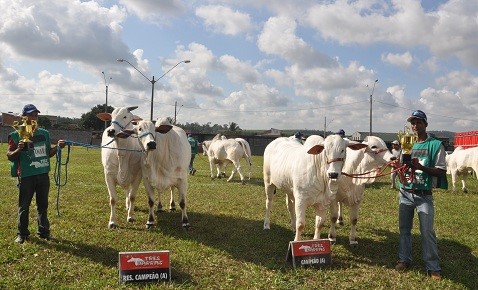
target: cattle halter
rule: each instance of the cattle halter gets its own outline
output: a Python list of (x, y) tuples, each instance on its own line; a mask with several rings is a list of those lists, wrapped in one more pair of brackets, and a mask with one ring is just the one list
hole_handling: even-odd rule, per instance
[(343, 158), (338, 158), (330, 159), (332, 160), (327, 159), (327, 164), (333, 163), (334, 162), (343, 161), (346, 159), (342, 157)]

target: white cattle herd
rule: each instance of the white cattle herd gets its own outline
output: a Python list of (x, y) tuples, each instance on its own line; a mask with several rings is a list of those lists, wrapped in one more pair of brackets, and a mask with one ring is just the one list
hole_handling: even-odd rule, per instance
[[(357, 244), (356, 228), (359, 208), (364, 196), (365, 184), (374, 182), (378, 173), (378, 169), (388, 165), (394, 158), (383, 140), (374, 136), (369, 136), (361, 143), (334, 135), (325, 138), (315, 135), (308, 137), (303, 145), (286, 137), (279, 137), (267, 145), (264, 152), (263, 177), (266, 198), (264, 224), (264, 229), (270, 229), (270, 222), (273, 198), (278, 188), (286, 193), (286, 203), (292, 229), (295, 233), (295, 241), (302, 240), (306, 222), (306, 208), (312, 206), (315, 210), (315, 229), (313, 239), (320, 239), (320, 233), (329, 211), (330, 228), (327, 237), (332, 241), (336, 241), (336, 224), (342, 221), (342, 205), (350, 207), (350, 227), (349, 242), (352, 246)], [(138, 107), (123, 107), (114, 109), (112, 113), (101, 113), (96, 116), (104, 121), (111, 121), (111, 125), (103, 132), (101, 153), (106, 185), (109, 193), (111, 210), (108, 228), (117, 228), (116, 204), (118, 200), (117, 185), (126, 191), (127, 222), (135, 222), (134, 205), (137, 192), (142, 179), (148, 198), (149, 215), (146, 225), (149, 229), (155, 225), (154, 208), (155, 201), (154, 192), (158, 192), (158, 210), (162, 210), (161, 193), (167, 190), (171, 190), (170, 211), (175, 209), (173, 193), (175, 189), (179, 192), (179, 203), (182, 214), (182, 226), (186, 229), (190, 227), (186, 209), (188, 184), (188, 169), (191, 153), (191, 149), (184, 130), (169, 123), (168, 119), (158, 119), (155, 123), (143, 120), (131, 112)], [(229, 139), (219, 134), (212, 139), (202, 142), (203, 151), (208, 157), (211, 179), (225, 177), (225, 166), (231, 162), (233, 166), (228, 182), (232, 179), (237, 170), (243, 185), (245, 180), (240, 161), (244, 157), (249, 167), (249, 180), (252, 171), (251, 150), (247, 141), (241, 138)], [(478, 170), (478, 147), (470, 149), (457, 149), (454, 153), (447, 156), (447, 168), (452, 177), (453, 187), (457, 176), (462, 176), (462, 189), (466, 192), (465, 179), (469, 169)]]

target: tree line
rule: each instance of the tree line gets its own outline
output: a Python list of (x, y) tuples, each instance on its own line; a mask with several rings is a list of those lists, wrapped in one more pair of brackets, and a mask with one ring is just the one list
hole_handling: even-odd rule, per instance
[[(82, 130), (103, 131), (105, 124), (97, 116), (97, 114), (105, 112), (105, 104), (101, 105), (99, 104), (94, 107), (88, 112), (81, 115), (80, 119), (63, 118), (59, 117), (57, 124), (53, 125), (47, 117), (43, 116), (39, 116), (39, 124), (43, 127), (47, 129), (53, 128), (58, 129), (70, 129), (73, 127)], [(184, 124), (178, 123), (174, 124), (182, 128), (186, 131), (198, 134), (215, 134), (219, 133), (241, 135), (242, 130), (237, 123), (233, 122), (221, 125), (208, 123), (204, 124), (200, 124), (196, 122), (192, 123), (187, 122)], [(110, 113), (115, 109), (112, 107), (107, 105), (106, 112)], [(174, 123), (172, 118), (168, 116), (168, 120), (173, 124)]]

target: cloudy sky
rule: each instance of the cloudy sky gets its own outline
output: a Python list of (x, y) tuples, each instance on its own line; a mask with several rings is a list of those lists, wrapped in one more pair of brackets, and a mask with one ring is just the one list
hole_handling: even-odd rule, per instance
[(50, 0), (0, 0), (0, 111), (19, 113), (24, 104), (33, 103), (45, 114), (67, 117), (78, 117), (106, 101), (106, 84), (108, 88), (108, 106), (139, 106), (134, 112), (145, 119), (150, 119), (152, 80), (154, 75), (154, 117), (176, 115), (178, 123), (223, 124), (234, 122), (244, 129), (324, 129), (335, 131), (342, 128), (349, 134), (355, 131), (370, 131), (370, 95), (372, 95), (372, 127), (374, 132), (398, 132), (406, 123), (406, 118), (415, 108), (427, 112), (430, 130), (468, 131), (478, 129), (478, 4), (470, 0), (229, 0), (128, 0), (108, 1)]

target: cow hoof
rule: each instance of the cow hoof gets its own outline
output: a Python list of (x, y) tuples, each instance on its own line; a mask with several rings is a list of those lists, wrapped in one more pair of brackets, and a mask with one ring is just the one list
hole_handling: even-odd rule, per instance
[(336, 245), (336, 238), (333, 238), (329, 237), (329, 239), (330, 243), (334, 245), (335, 243)]
[(146, 225), (147, 230), (148, 229), (152, 229), (154, 227), (154, 223), (149, 223), (149, 221)]
[(338, 225), (343, 227), (344, 226), (344, 222), (343, 221), (339, 221), (338, 224)]
[(161, 207), (161, 209), (158, 208), (156, 212), (159, 213), (165, 212), (164, 211)]
[(169, 210), (172, 212), (176, 211), (176, 208), (174, 207), (170, 208)]
[(110, 222), (108, 226), (109, 229), (116, 229), (117, 227), (117, 225), (115, 223), (111, 222)]
[(182, 223), (182, 225), (183, 229), (188, 230), (190, 229), (190, 225), (187, 221), (187, 223)]
[(358, 241), (354, 240), (352, 241), (350, 241), (350, 246), (354, 248), (358, 247)]
[(465, 187), (463, 190), (464, 193), (468, 193), (468, 191)]
[(135, 218), (134, 217), (130, 217), (126, 220), (130, 223), (131, 223), (135, 222)]
[(243, 179), (241, 182), (242, 185), (245, 185), (245, 181)]

